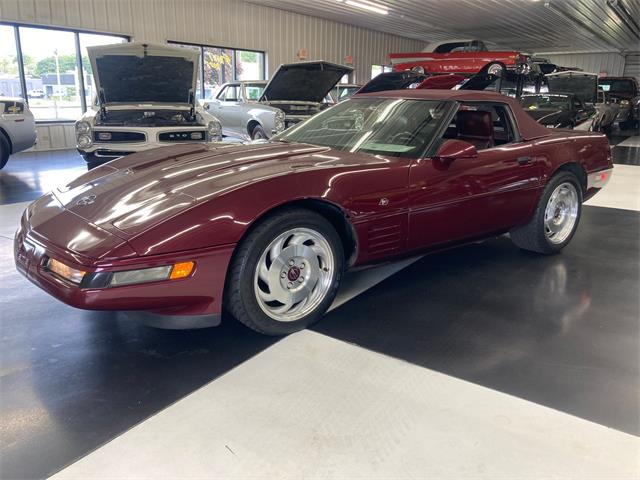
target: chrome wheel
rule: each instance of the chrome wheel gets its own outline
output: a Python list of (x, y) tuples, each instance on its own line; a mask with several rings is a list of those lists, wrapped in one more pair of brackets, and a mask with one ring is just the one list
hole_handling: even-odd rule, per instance
[(277, 321), (290, 322), (302, 318), (312, 312), (325, 298), (332, 284), (335, 263), (333, 251), (329, 243), (321, 233), (309, 228), (295, 228), (282, 233), (272, 241), (259, 258), (254, 275), (254, 290), (257, 303), (265, 314)]
[(564, 182), (555, 188), (549, 199), (545, 210), (544, 221), (546, 238), (553, 244), (561, 244), (570, 236), (575, 226), (577, 220), (579, 207), (579, 196), (575, 186), (569, 182)]
[(490, 75), (501, 76), (503, 72), (503, 68), (502, 65), (498, 64), (492, 64), (488, 69), (486, 73)]

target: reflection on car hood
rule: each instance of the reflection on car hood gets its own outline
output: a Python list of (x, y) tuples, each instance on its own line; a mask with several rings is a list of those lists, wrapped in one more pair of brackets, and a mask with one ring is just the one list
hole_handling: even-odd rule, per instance
[(90, 171), (54, 192), (56, 197), (65, 208), (94, 225), (124, 237), (137, 234), (185, 210), (201, 201), (208, 200), (245, 185), (273, 175), (293, 173), (292, 166), (312, 166), (317, 160), (309, 156), (314, 153), (326, 152), (329, 148), (302, 144), (264, 143), (266, 144), (213, 146), (204, 144), (192, 145), (179, 145), (154, 149), (123, 157)]
[(99, 103), (105, 106), (126, 103), (169, 103), (181, 105), (195, 105), (195, 93), (198, 69), (199, 51), (193, 49), (146, 44), (124, 43), (120, 44), (90, 47), (87, 48), (93, 70)]
[(561, 120), (563, 120), (571, 116), (571, 111), (566, 110), (535, 109), (537, 110), (525, 110), (529, 115), (540, 123), (544, 125), (550, 125), (558, 123)]
[(281, 65), (266, 86), (260, 100), (265, 101), (306, 101), (320, 103), (343, 76), (354, 70), (350, 67), (322, 61), (312, 61)]

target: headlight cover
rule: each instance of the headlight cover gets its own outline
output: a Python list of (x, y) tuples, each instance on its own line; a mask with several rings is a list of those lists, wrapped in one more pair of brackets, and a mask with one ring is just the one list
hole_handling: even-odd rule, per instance
[(207, 125), (207, 129), (209, 136), (209, 141), (213, 142), (217, 142), (222, 140), (222, 128), (220, 122), (216, 120), (212, 120)]
[(275, 113), (274, 122), (274, 128), (276, 133), (282, 132), (285, 128), (285, 115), (284, 111), (280, 110), (276, 110), (278, 111)]
[(630, 104), (629, 100), (625, 99), (621, 99), (623, 100), (620, 100), (620, 105), (625, 105), (625, 106)]
[(75, 125), (76, 134), (88, 134), (91, 130), (91, 126), (89, 122), (83, 121), (77, 121)]

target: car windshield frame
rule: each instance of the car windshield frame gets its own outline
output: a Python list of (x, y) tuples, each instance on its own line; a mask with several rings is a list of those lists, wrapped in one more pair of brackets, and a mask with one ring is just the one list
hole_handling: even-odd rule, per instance
[(340, 151), (414, 159), (423, 158), (438, 138), (444, 124), (450, 117), (457, 103), (451, 100), (413, 99), (390, 97), (351, 97), (271, 138), (273, 142), (304, 143), (327, 147)]
[[(528, 95), (523, 95), (520, 102), (523, 109), (528, 110), (571, 110), (571, 97), (567, 95), (551, 93), (540, 93), (542, 94)], [(529, 105), (525, 105), (525, 99), (532, 98), (539, 99), (543, 97), (555, 97), (564, 99), (564, 107), (556, 107), (555, 104), (551, 103), (547, 106), (547, 105), (541, 107), (538, 101), (534, 104)]]

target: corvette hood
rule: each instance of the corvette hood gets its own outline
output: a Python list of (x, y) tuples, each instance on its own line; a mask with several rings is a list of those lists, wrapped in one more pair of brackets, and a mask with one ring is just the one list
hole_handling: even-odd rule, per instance
[(343, 76), (351, 72), (353, 68), (323, 61), (310, 61), (281, 65), (266, 86), (261, 97), (261, 101), (304, 101), (320, 103)]
[(124, 157), (92, 170), (53, 192), (65, 209), (86, 220), (91, 224), (124, 238), (136, 235), (157, 224), (199, 203), (270, 175), (293, 173), (292, 167), (311, 165), (314, 160), (308, 154), (325, 152), (328, 148), (301, 144), (266, 143), (267, 144), (214, 146), (205, 144), (193, 145), (179, 145), (149, 150)]
[(127, 104), (164, 103), (176, 105), (195, 105), (195, 96), (199, 54), (198, 50), (160, 45), (129, 43), (90, 47), (87, 48), (93, 71), (99, 102), (104, 107), (115, 104)]

